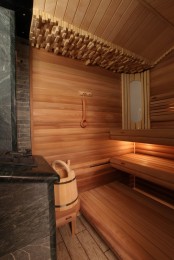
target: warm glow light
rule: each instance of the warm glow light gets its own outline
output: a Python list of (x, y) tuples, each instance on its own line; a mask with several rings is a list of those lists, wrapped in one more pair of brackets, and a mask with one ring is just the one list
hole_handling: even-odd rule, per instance
[(170, 106), (172, 107), (169, 107), (169, 110), (173, 112), (174, 112), (174, 106)]
[(142, 150), (143, 149), (152, 151), (156, 149), (155, 148), (156, 144), (142, 143), (135, 143), (135, 150), (135, 152), (137, 148), (138, 149), (138, 147), (136, 147), (136, 145), (139, 146), (137, 145), (141, 145)]
[(140, 81), (135, 80), (130, 82), (130, 109), (131, 121), (135, 123), (140, 122), (142, 119), (142, 86)]
[(158, 149), (158, 147), (162, 146), (159, 144), (142, 143), (141, 142), (125, 141), (120, 140), (120, 142), (119, 140), (120, 145), (124, 145), (124, 148), (125, 146), (128, 150), (130, 148), (134, 150), (132, 151), (134, 154), (139, 153), (139, 150), (144, 150), (153, 152), (154, 151)]

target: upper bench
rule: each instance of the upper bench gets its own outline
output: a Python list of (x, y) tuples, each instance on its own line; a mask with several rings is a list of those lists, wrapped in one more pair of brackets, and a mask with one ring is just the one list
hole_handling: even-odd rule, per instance
[(125, 172), (127, 172), (136, 176), (152, 182), (165, 187), (169, 189), (174, 190), (174, 162), (173, 160), (165, 159), (153, 156), (139, 154), (129, 153), (131, 154), (127, 154), (111, 158), (110, 162), (112, 167), (119, 169)]

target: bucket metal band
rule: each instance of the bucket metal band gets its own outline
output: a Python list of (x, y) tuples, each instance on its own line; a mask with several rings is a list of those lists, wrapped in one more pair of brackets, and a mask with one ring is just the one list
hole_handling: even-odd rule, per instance
[(75, 176), (74, 178), (68, 181), (55, 183), (55, 185), (59, 185), (66, 184), (73, 182), (76, 178)]
[(60, 208), (68, 206), (72, 204), (77, 201), (78, 197), (77, 195), (77, 198), (71, 202), (63, 205), (55, 205), (56, 208)]

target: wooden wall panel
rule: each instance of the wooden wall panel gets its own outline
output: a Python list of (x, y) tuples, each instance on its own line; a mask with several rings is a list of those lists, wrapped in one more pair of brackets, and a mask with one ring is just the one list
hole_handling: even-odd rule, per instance
[(155, 68), (151, 70), (150, 83), (150, 88), (151, 95), (150, 108), (151, 128), (174, 128), (174, 72), (174, 52), (172, 52), (172, 53), (164, 58)]
[[(138, 187), (138, 190), (149, 196), (162, 203), (169, 206), (173, 205), (174, 199), (174, 191), (164, 187), (145, 180), (140, 178), (136, 178), (136, 190)], [(135, 143), (135, 152), (137, 153), (154, 156), (172, 160), (174, 160), (174, 146), (170, 146), (151, 144), (139, 143)], [(169, 160), (169, 164), (170, 166), (170, 162)]]
[(160, 145), (150, 144), (140, 143), (136, 143), (135, 145), (135, 149), (136, 153), (138, 153), (150, 155), (159, 157), (163, 158), (170, 159), (174, 160), (174, 146), (168, 146)]
[[(109, 165), (109, 158), (118, 154), (130, 153), (133, 149), (133, 145), (129, 142), (122, 142), (114, 140), (110, 140), (110, 128), (121, 128), (121, 76), (99, 68), (94, 68), (86, 67), (83, 63), (63, 57), (59, 57), (53, 54), (41, 50), (31, 49), (31, 104), (32, 138), (32, 150), (33, 154), (39, 154), (44, 156), (50, 164), (57, 159), (66, 161), (70, 159), (72, 168), (76, 170), (79, 187), (81, 191), (112, 180), (116, 177), (115, 172)], [(86, 97), (86, 112), (87, 128), (81, 128), (80, 123), (82, 116), (82, 101), (78, 91), (83, 91), (92, 92), (92, 97)]]
[(129, 141), (137, 143), (155, 144), (169, 146), (174, 146), (174, 133), (173, 129), (161, 129), (157, 128), (159, 129), (145, 129), (135, 130), (137, 129), (131, 130), (111, 129), (110, 137), (112, 140)]

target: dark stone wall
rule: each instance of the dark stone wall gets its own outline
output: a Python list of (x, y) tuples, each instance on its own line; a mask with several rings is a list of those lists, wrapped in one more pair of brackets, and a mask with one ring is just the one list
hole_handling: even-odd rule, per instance
[(16, 125), (15, 102), (15, 31), (14, 12), (0, 7), (0, 151), (11, 150), (16, 150)]
[(17, 141), (18, 151), (22, 151), (26, 149), (31, 149), (30, 123), (30, 61), (29, 55), (30, 55), (29, 41), (21, 38), (16, 37), (16, 97), (17, 119)]
[[(33, 158), (22, 157), (18, 156), (18, 162), (30, 164), (28, 165), (5, 165), (1, 165), (0, 168), (0, 260), (8, 260), (12, 259), (21, 260), (29, 259), (34, 260), (49, 260), (47, 259), (56, 260), (56, 227), (55, 214), (54, 191), (54, 182), (58, 182), (59, 178), (57, 174), (49, 164), (40, 156), (35, 156)], [(25, 251), (25, 254), (21, 254), (21, 251)]]
[[(21, 183), (14, 183), (0, 182), (0, 209), (1, 207), (0, 216), (1, 221), (0, 226), (0, 259), (5, 260), (13, 259), (20, 260), (29, 259), (33, 260), (38, 259), (51, 259), (50, 250), (51, 245), (50, 236), (52, 233), (50, 222), (50, 215), (49, 206), (54, 204), (49, 198), (49, 191), (47, 183), (25, 183), (21, 181)], [(25, 253), (21, 254), (24, 249)]]
[[(47, 196), (47, 184), (24, 183), (20, 184), (16, 183), (0, 183), (0, 187), (1, 193), (0, 200), (1, 212), (3, 216), (2, 219), (0, 233), (0, 256), (2, 256), (4, 252), (13, 252), (16, 248), (20, 248), (28, 244), (32, 241), (35, 241), (38, 237), (40, 238), (48, 236), (48, 231), (46, 232), (44, 231), (49, 229), (49, 206)], [(42, 223), (40, 219), (42, 215)], [(7, 203), (3, 203), (6, 201)]]
[(30, 126), (30, 95), (29, 80), (30, 76), (29, 65), (29, 41), (22, 38), (17, 37), (15, 38), (15, 12), (4, 8), (0, 6), (0, 75), (0, 151), (10, 151), (15, 150), (22, 151), (26, 149), (31, 149)]
[[(0, 78), (0, 151), (15, 150), (21, 151), (27, 149), (31, 149), (30, 126), (30, 93), (29, 80), (30, 76), (29, 67), (29, 41), (21, 38), (15, 38), (15, 31), (14, 12), (1, 7), (0, 8)], [(15, 58), (15, 50), (16, 52), (16, 61)]]

